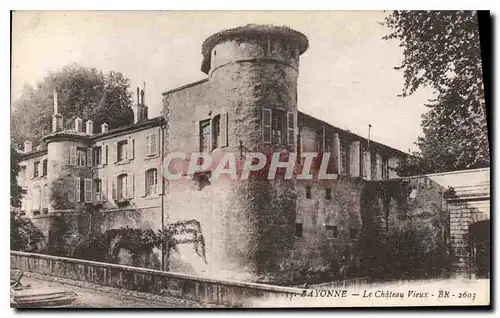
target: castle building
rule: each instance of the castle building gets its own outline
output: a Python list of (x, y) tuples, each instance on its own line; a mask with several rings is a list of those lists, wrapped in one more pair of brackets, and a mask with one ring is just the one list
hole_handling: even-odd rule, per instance
[[(209, 271), (223, 271), (256, 277), (286, 271), (287, 264), (317, 260), (318, 264), (339, 258), (352, 247), (361, 229), (360, 200), (363, 183), (372, 180), (384, 180), (398, 177), (395, 169), (406, 156), (403, 152), (337, 127), (299, 111), (297, 103), (297, 82), (300, 56), (309, 48), (308, 39), (302, 34), (286, 27), (250, 25), (213, 34), (202, 45), (203, 60), (201, 70), (208, 78), (164, 92), (162, 116), (149, 119), (143, 93), (134, 106), (134, 124), (110, 130), (104, 123), (99, 133), (95, 133), (92, 120), (75, 119), (73, 129), (63, 129), (63, 117), (58, 113), (57, 96), (54, 100), (53, 131), (42, 139), (46, 147), (33, 149), (32, 141), (25, 141), (18, 182), (26, 191), (21, 211), (41, 224), (55, 214), (100, 214), (93, 221), (93, 227), (99, 231), (126, 226), (158, 229), (165, 222), (194, 219), (200, 222), (206, 242)], [(283, 151), (300, 154), (305, 152), (332, 153), (331, 165), (339, 177), (334, 180), (214, 180), (197, 176), (192, 180), (162, 181), (162, 160), (168, 152), (208, 152), (216, 156), (230, 151), (242, 157), (256, 151), (267, 153)], [(183, 253), (182, 248), (178, 259), (196, 270), (204, 266)]]

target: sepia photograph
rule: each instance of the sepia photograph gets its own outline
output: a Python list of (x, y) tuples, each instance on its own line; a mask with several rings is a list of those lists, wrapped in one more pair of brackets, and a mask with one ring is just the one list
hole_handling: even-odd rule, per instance
[(35, 308), (332, 308), (462, 306), (490, 307), (491, 252), (490, 235), (490, 102), (491, 35), (489, 11), (418, 11), (383, 10), (377, 11), (11, 11), (10, 198), (10, 308)]

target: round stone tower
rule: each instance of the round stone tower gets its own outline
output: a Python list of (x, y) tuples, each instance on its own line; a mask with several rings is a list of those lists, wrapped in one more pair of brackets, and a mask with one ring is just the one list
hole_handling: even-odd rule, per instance
[[(234, 152), (238, 158), (252, 152), (260, 152), (269, 154), (275, 152), (295, 152), (297, 144), (297, 83), (300, 55), (308, 49), (308, 41), (305, 35), (289, 28), (264, 25), (248, 25), (216, 33), (206, 39), (202, 46), (203, 60), (201, 70), (209, 76), (209, 101), (211, 109), (220, 110), (227, 113), (228, 146), (224, 151)], [(229, 198), (226, 212), (221, 225), (225, 240), (223, 250), (228, 263), (235, 264), (258, 279), (280, 276), (279, 270), (294, 242), (295, 220), (296, 213), (295, 186), (293, 180), (250, 179), (233, 181), (227, 192)]]
[[(236, 115), (231, 121), (237, 122), (229, 132), (229, 138), (237, 138), (234, 143), (229, 140), (230, 145), (238, 145), (241, 139), (246, 148), (254, 150), (255, 148), (267, 151), (273, 151), (282, 146), (287, 146), (288, 150), (294, 151), (296, 144), (296, 138), (291, 136), (292, 128), (289, 136), (280, 136), (287, 141), (278, 142), (270, 141), (261, 129), (262, 113), (264, 109), (271, 110), (271, 118), (275, 110), (288, 119), (288, 112), (294, 115), (292, 126), (296, 126), (297, 100), (297, 83), (300, 55), (308, 49), (308, 40), (303, 34), (286, 27), (280, 27), (264, 25), (247, 25), (247, 26), (226, 30), (215, 34), (206, 39), (202, 46), (203, 60), (201, 70), (208, 75), (214, 100), (218, 107), (224, 107), (231, 113)], [(272, 128), (270, 135), (267, 129), (266, 134), (272, 138), (280, 138), (272, 135)]]

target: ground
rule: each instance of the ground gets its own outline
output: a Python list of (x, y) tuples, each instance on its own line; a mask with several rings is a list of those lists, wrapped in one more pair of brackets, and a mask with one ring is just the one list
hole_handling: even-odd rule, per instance
[(59, 289), (64, 289), (75, 292), (78, 296), (77, 301), (71, 306), (74, 308), (186, 308), (201, 307), (201, 305), (191, 301), (169, 297), (164, 297), (127, 291), (109, 287), (95, 286), (87, 285), (86, 287), (73, 285), (74, 281), (66, 280), (50, 277), (45, 277), (41, 275), (37, 275), (30, 273), (25, 273), (21, 281), (23, 286), (30, 285), (34, 288), (39, 287), (51, 287)]

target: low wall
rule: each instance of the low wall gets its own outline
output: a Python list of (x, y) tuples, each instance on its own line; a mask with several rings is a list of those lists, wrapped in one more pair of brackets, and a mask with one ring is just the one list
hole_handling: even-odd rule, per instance
[(219, 280), (135, 267), (45, 255), (15, 251), (11, 251), (11, 269), (19, 269), (19, 270), (92, 283), (99, 285), (108, 286), (166, 296), (170, 296), (192, 300), (202, 303), (223, 305), (237, 307), (254, 304), (256, 299), (269, 300), (275, 298), (282, 298), (290, 294), (302, 294), (302, 289), (251, 283)]

